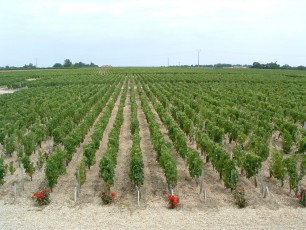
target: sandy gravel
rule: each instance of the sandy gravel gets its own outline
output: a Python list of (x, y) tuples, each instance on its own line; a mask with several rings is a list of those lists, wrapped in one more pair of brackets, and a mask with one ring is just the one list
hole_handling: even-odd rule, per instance
[(33, 206), (22, 205), (22, 203), (13, 205), (0, 201), (0, 229), (303, 229), (306, 225), (306, 209), (300, 208), (283, 208), (276, 210), (272, 210), (265, 208), (251, 209), (253, 208), (238, 209), (234, 207), (228, 207), (212, 208), (203, 206), (203, 208), (186, 210), (183, 207), (176, 210), (168, 210), (165, 205), (161, 206), (155, 203), (144, 209), (138, 210), (132, 210), (127, 207), (123, 208), (113, 204), (109, 206), (104, 206), (100, 204), (84, 204), (74, 207), (70, 207), (66, 204), (59, 206), (50, 205), (43, 209)]

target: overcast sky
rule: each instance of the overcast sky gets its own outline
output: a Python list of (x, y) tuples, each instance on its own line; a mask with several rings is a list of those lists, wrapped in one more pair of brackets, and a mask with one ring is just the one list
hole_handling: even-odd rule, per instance
[(37, 62), (38, 67), (44, 67), (51, 66), (57, 62), (63, 63), (64, 59), (68, 58), (73, 62), (93, 62), (99, 65), (107, 64), (115, 66), (156, 66), (167, 65), (169, 58), (170, 65), (187, 64), (197, 64), (197, 50), (200, 49), (200, 64), (228, 63), (233, 64), (251, 64), (255, 61), (264, 63), (277, 61), (280, 65), (287, 64), (294, 66), (306, 64), (306, 0), (190, 0), (186, 1), (174, 0), (0, 0), (0, 66), (22, 66), (26, 64)]

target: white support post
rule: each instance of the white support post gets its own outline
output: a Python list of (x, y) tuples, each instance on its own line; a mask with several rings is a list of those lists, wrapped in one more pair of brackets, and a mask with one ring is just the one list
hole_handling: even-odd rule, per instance
[(170, 183), (170, 187), (171, 195), (173, 195), (174, 194), (172, 185)]
[(263, 170), (261, 167), (259, 175), (260, 179), (261, 186), (260, 190), (261, 188), (261, 193), (265, 193), (265, 188), (266, 188), (263, 178)]
[(140, 188), (139, 190), (138, 186), (136, 186), (137, 192), (137, 205), (141, 204), (140, 203)]
[(22, 164), (20, 168), (21, 172), (21, 187), (24, 192), (24, 169)]
[(75, 186), (74, 193), (74, 201), (77, 202), (77, 189), (78, 191), (77, 186)]
[(200, 178), (200, 195), (203, 190), (204, 176), (204, 168), (203, 166), (202, 171)]
[(17, 182), (15, 182), (14, 185), (14, 204), (16, 202), (17, 196)]
[(77, 197), (81, 196), (80, 195), (80, 189), (81, 185), (80, 184), (80, 173), (78, 168), (77, 175)]
[(207, 192), (205, 188), (204, 190), (204, 201), (205, 205), (207, 201)]
[(265, 198), (269, 198), (270, 196), (270, 194), (268, 186), (265, 186), (264, 197)]

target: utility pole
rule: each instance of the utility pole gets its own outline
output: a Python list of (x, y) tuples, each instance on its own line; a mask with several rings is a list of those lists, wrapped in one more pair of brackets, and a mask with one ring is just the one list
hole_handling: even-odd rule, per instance
[(169, 56), (168, 58), (168, 68), (169, 66)]
[(198, 68), (199, 66), (199, 55), (201, 51), (200, 49), (197, 49), (198, 63)]

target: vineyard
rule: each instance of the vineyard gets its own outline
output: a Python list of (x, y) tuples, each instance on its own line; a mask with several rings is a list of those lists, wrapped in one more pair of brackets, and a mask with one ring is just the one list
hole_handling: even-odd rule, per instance
[(89, 69), (15, 71), (0, 71), (0, 85), (2, 92), (0, 96), (0, 199), (7, 203), (23, 202), (30, 206), (35, 205), (31, 198), (34, 192), (50, 188), (51, 205), (66, 204), (71, 207), (82, 204), (93, 204), (102, 205), (111, 203), (115, 206), (144, 209), (151, 206), (163, 208), (168, 206), (168, 196), (178, 196), (180, 200), (179, 209), (233, 206), (242, 201), (236, 197), (242, 194), (246, 207), (267, 207), (271, 209), (301, 205), (297, 197), (306, 196), (306, 176), (306, 72), (300, 71), (238, 69), (164, 68), (95, 68)]

